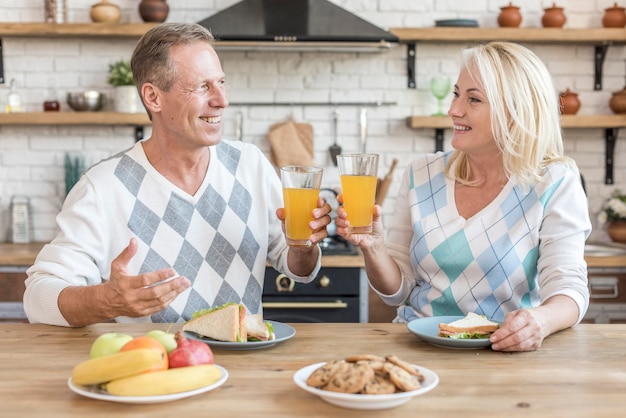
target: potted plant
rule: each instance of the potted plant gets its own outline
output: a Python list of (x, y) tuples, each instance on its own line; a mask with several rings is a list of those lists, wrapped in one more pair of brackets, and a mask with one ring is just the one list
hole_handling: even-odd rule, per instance
[(133, 79), (132, 70), (129, 61), (121, 59), (117, 61), (109, 64), (108, 83), (114, 87), (114, 107), (115, 111), (123, 113), (140, 113), (144, 110)]
[(619, 189), (615, 189), (611, 194), (610, 198), (605, 201), (603, 205), (598, 219), (601, 224), (607, 224), (607, 233), (614, 242), (626, 243), (626, 195)]

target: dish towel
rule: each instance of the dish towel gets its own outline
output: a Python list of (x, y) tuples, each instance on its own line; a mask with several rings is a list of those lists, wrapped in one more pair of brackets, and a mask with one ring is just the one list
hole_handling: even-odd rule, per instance
[(279, 168), (288, 165), (299, 165), (314, 166), (313, 153), (313, 127), (307, 123), (297, 123), (292, 119), (287, 122), (283, 122), (272, 125), (268, 134), (268, 138), (271, 148), (271, 158), (274, 165)]

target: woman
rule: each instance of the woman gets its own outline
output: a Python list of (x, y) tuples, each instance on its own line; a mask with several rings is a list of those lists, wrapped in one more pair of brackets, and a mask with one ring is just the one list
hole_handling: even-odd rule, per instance
[(452, 152), (438, 153), (418, 158), (405, 171), (397, 199), (395, 216), (385, 239), (379, 205), (374, 209), (374, 231), (372, 235), (350, 235), (344, 209), (338, 209), (337, 233), (361, 248), (370, 284), (387, 304), (399, 306), (396, 322), (404, 322), (426, 316), (459, 315), (475, 312), (504, 323), (491, 337), (492, 349), (507, 351), (528, 351), (537, 349), (548, 335), (579, 323), (587, 310), (589, 297), (583, 245), (591, 230), (586, 199), (575, 163), (563, 155), (558, 96), (546, 67), (534, 53), (520, 45), (504, 42), (492, 42), (464, 51), (462, 68), (454, 89), (454, 97), (448, 113), (453, 122)]

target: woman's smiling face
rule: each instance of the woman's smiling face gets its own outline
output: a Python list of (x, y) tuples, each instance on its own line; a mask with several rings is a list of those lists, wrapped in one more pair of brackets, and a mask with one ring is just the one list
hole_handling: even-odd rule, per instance
[(469, 155), (479, 153), (499, 153), (493, 137), (490, 115), (490, 105), (483, 90), (464, 68), (460, 73), (453, 91), (453, 98), (448, 113), (452, 120), (454, 125), (452, 141), (452, 147)]

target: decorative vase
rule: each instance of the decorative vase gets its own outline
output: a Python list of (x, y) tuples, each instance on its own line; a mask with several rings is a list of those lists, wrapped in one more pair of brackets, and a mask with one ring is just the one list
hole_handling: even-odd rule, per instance
[(144, 22), (164, 22), (167, 18), (169, 11), (169, 7), (166, 0), (142, 0), (139, 5), (139, 13)]
[(626, 26), (626, 15), (625, 8), (620, 6), (616, 3), (614, 3), (614, 6), (609, 8), (605, 9), (605, 13), (602, 19), (602, 23), (603, 27), (610, 28), (621, 28)]
[(560, 97), (561, 113), (567, 115), (575, 115), (579, 109), (581, 105), (580, 101), (578, 98), (578, 94), (573, 92), (569, 88), (564, 92), (560, 93)]
[(134, 86), (118, 86), (114, 87), (114, 111), (122, 113), (140, 113), (144, 111), (143, 105), (142, 104), (136, 87)]
[(519, 27), (522, 20), (522, 16), (520, 12), (520, 8), (509, 2), (509, 5), (500, 8), (501, 12), (498, 17), (498, 25), (501, 27)]
[(115, 4), (109, 2), (109, 0), (102, 0), (101, 2), (93, 5), (90, 12), (90, 17), (93, 22), (100, 23), (108, 23), (115, 24), (119, 22), (121, 17), (121, 12), (119, 6)]
[(620, 243), (626, 243), (626, 221), (616, 221), (610, 222), (607, 226), (607, 232), (612, 241)]
[(545, 12), (541, 20), (543, 27), (562, 28), (567, 20), (562, 7), (557, 7), (555, 3), (553, 3), (552, 7), (544, 9)]
[(626, 114), (626, 87), (619, 91), (614, 92), (609, 102), (609, 106), (615, 114)]

